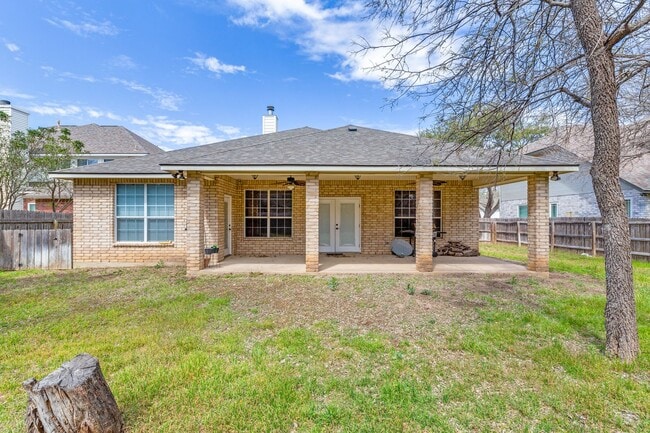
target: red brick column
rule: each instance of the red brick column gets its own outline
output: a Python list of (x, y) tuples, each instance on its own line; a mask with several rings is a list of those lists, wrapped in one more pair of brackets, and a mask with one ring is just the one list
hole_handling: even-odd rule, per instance
[(530, 271), (548, 273), (549, 269), (549, 178), (548, 173), (537, 173), (528, 177), (527, 203), (528, 205), (528, 264), (527, 266)]
[(418, 176), (416, 183), (416, 198), (417, 202), (416, 207), (416, 270), (423, 272), (429, 272), (433, 271), (433, 259), (432, 255), (433, 249), (432, 237), (433, 223), (432, 219), (433, 213), (433, 184), (431, 176)]
[(187, 194), (186, 203), (187, 207), (186, 216), (187, 235), (186, 236), (186, 264), (188, 272), (200, 270), (204, 268), (204, 237), (205, 233), (204, 218), (204, 187), (202, 177), (197, 173), (188, 173), (186, 183)]
[(319, 180), (317, 176), (308, 176), (306, 182), (305, 234), (305, 260), (307, 272), (319, 272)]

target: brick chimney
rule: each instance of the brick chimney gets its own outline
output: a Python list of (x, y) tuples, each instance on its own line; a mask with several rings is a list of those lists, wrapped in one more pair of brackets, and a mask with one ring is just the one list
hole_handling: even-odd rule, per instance
[(274, 106), (269, 105), (267, 108), (267, 114), (262, 117), (262, 134), (274, 133), (277, 132), (278, 124), (278, 117), (274, 113)]

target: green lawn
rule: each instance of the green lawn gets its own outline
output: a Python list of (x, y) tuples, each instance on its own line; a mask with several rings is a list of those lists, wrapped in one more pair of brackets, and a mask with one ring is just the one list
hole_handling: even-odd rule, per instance
[[(629, 366), (603, 356), (603, 282), (598, 278), (599, 258), (579, 264), (572, 261), (587, 259), (554, 255), (552, 269), (575, 273), (552, 273), (550, 278), (475, 276), (293, 276), (231, 275), (191, 278), (180, 268), (115, 269), (56, 272), (0, 272), (0, 432), (22, 432), (26, 397), (20, 382), (30, 377), (41, 378), (80, 352), (88, 352), (99, 358), (107, 380), (124, 415), (129, 432), (239, 431), (326, 432), (585, 431), (650, 431), (650, 307), (649, 266), (636, 263), (638, 310), (643, 355)], [(489, 246), (489, 254), (519, 258), (522, 252)]]

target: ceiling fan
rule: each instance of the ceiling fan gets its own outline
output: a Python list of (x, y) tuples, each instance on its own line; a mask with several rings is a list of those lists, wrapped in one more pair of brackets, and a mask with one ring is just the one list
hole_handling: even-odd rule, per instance
[(297, 186), (303, 186), (305, 185), (305, 181), (296, 180), (293, 176), (289, 176), (283, 184), (283, 185), (287, 187), (287, 189), (292, 190)]

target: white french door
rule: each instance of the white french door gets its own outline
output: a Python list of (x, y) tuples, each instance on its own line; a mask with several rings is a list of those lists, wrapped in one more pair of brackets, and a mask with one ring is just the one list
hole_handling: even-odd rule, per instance
[(360, 198), (347, 198), (324, 198), (320, 200), (319, 213), (319, 248), (321, 252), (360, 252)]
[(223, 252), (225, 256), (233, 254), (232, 253), (232, 197), (228, 195), (224, 195), (224, 239)]

